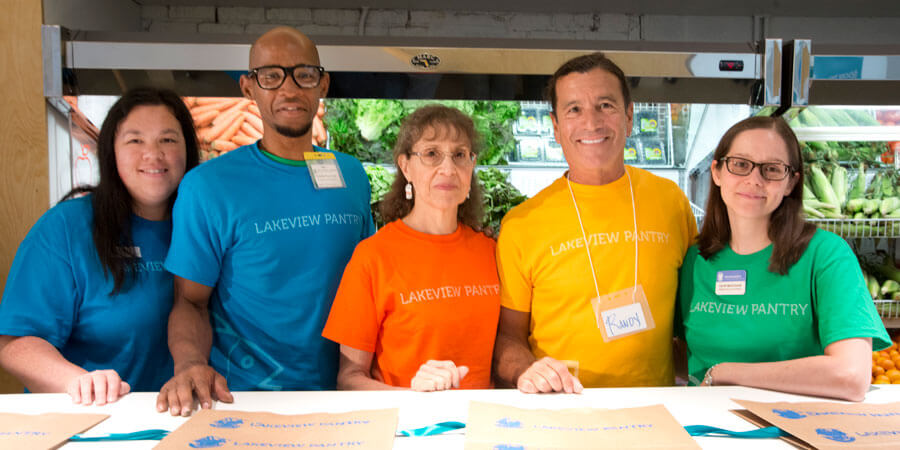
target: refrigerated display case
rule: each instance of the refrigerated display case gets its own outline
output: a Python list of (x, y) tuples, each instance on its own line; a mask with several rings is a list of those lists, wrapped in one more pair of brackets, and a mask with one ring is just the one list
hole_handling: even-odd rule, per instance
[(900, 245), (900, 161), (897, 157), (900, 150), (900, 127), (896, 126), (900, 114), (900, 106), (846, 106), (815, 106), (789, 111), (786, 115), (803, 148), (804, 163), (810, 168), (810, 184), (822, 179), (826, 173), (828, 183), (812, 186), (804, 204), (808, 220), (847, 239), (858, 256), (875, 299), (876, 307), (888, 327), (900, 327), (900, 292), (900, 288), (887, 281), (900, 282), (900, 272), (896, 271)]

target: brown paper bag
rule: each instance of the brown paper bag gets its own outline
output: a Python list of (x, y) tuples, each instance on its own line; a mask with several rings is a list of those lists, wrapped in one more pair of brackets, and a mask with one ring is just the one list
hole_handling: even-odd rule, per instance
[(156, 449), (212, 448), (344, 448), (384, 450), (392, 448), (398, 420), (398, 409), (359, 411), (334, 414), (322, 413), (299, 415), (283, 415), (271, 413), (218, 410), (201, 410), (160, 442)]
[(800, 448), (830, 449), (835, 448), (875, 449), (900, 448), (900, 403), (878, 404), (851, 404), (831, 402), (784, 402), (766, 403), (734, 399), (732, 400), (743, 406), (761, 422), (746, 414), (737, 413), (752, 423), (760, 425), (763, 421), (778, 427), (803, 442), (806, 446), (787, 440)]
[(51, 449), (62, 445), (72, 436), (89, 429), (110, 416), (103, 414), (75, 414), (51, 413), (36, 415), (0, 413), (0, 449)]
[(625, 449), (629, 448), (694, 449), (700, 448), (693, 439), (662, 405), (635, 408), (609, 409), (529, 410), (474, 401), (470, 402), (465, 446), (466, 450), (495, 449), (563, 449), (610, 448)]

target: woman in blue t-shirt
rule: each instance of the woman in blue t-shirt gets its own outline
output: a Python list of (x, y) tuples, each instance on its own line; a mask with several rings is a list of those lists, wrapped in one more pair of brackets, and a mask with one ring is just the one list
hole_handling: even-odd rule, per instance
[(689, 382), (701, 385), (741, 385), (802, 394), (862, 401), (869, 386), (872, 349), (891, 345), (868, 292), (857, 260), (846, 241), (805, 221), (802, 216), (803, 166), (798, 139), (782, 118), (754, 117), (739, 122), (725, 133), (712, 156), (710, 189), (704, 222), (696, 245), (689, 249), (680, 272), (676, 331), (687, 343)]
[[(167, 319), (172, 303), (172, 276), (162, 268), (171, 235), (171, 210), (182, 175), (199, 163), (197, 142), (190, 113), (180, 98), (172, 91), (144, 88), (129, 91), (112, 106), (100, 130), (97, 149), (101, 182), (95, 187), (77, 188), (41, 217), (18, 248), (0, 303), (0, 365), (22, 382), (31, 392), (67, 392), (76, 404), (111, 403), (131, 390), (156, 391), (173, 374), (166, 336)], [(73, 199), (79, 193), (90, 194)]]

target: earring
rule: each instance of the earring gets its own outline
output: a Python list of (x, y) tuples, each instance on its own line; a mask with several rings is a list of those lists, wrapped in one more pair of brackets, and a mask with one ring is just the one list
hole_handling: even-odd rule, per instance
[(413, 191), (412, 184), (408, 181), (405, 187), (405, 197), (408, 201), (413, 199)]
[(467, 199), (471, 198), (470, 197), (470, 195), (471, 191), (467, 192), (466, 200)]

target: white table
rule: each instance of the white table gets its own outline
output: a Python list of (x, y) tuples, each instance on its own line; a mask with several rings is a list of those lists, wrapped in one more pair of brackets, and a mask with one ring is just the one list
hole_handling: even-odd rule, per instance
[[(384, 391), (268, 392), (234, 392), (234, 404), (218, 403), (214, 408), (222, 410), (264, 411), (285, 414), (300, 414), (318, 412), (342, 412), (366, 409), (399, 408), (399, 429), (415, 428), (449, 420), (466, 422), (469, 401), (473, 400), (503, 404), (524, 408), (560, 409), (565, 408), (622, 408), (663, 404), (682, 425), (709, 425), (737, 431), (750, 430), (756, 428), (728, 410), (741, 408), (729, 399), (735, 398), (765, 402), (786, 401), (828, 401), (820, 398), (800, 396), (750, 388), (726, 387), (684, 387), (587, 389), (581, 395), (569, 394), (527, 395), (514, 390), (450, 391), (431, 393)], [(151, 429), (173, 430), (188, 419), (155, 412), (156, 393), (131, 393), (113, 404), (102, 406), (74, 406), (67, 394), (24, 394), (0, 395), (0, 412), (8, 412), (33, 414), (49, 412), (99, 413), (110, 414), (109, 418), (87, 432), (84, 436), (92, 436)], [(463, 429), (452, 434), (426, 437), (396, 437), (394, 449), (462, 449), (464, 442)], [(715, 437), (697, 437), (697, 441), (703, 448), (718, 449), (793, 448), (779, 440), (749, 440)], [(157, 441), (117, 442), (67, 443), (63, 449), (150, 449)], [(872, 389), (866, 396), (866, 403), (900, 402), (900, 386), (881, 385)]]

